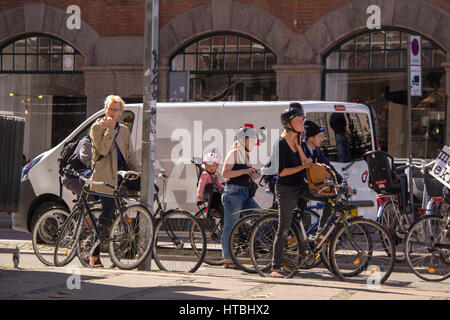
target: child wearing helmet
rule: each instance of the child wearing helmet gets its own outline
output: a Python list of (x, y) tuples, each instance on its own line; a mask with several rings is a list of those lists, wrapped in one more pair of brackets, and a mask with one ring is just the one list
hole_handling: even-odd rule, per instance
[(202, 158), (202, 163), (205, 169), (202, 173), (200, 177), (198, 185), (197, 194), (198, 201), (204, 201), (204, 197), (205, 187), (210, 185), (212, 188), (212, 192), (211, 199), (209, 199), (209, 210), (208, 214), (210, 214), (216, 217), (220, 217), (223, 211), (223, 207), (221, 201), (221, 195), (223, 192), (224, 188), (216, 171), (220, 163), (218, 155), (214, 153), (208, 153)]

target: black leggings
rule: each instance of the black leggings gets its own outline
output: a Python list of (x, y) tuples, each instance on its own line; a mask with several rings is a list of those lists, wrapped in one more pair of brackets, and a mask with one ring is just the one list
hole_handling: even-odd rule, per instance
[(274, 242), (273, 253), (272, 269), (280, 269), (281, 267), (282, 254), (284, 245), (293, 219), (293, 213), (296, 206), (298, 197), (302, 198), (305, 200), (310, 200), (324, 202), (325, 206), (320, 221), (320, 229), (324, 226), (331, 214), (332, 210), (331, 206), (328, 202), (329, 197), (316, 197), (311, 194), (307, 186), (297, 186), (281, 185), (277, 184), (275, 191), (278, 203), (278, 227)]

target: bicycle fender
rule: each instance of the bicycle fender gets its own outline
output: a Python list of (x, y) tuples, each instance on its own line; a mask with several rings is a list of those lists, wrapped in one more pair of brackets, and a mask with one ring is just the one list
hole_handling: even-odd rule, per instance
[(377, 219), (381, 218), (382, 215), (386, 206), (392, 202), (393, 203), (397, 205), (397, 206), (399, 205), (397, 201), (393, 201), (389, 200), (385, 202), (384, 202), (382, 206), (378, 209), (377, 215)]

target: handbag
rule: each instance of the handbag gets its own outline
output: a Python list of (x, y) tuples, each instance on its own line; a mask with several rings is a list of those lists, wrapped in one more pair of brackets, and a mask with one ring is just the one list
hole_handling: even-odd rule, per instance
[(258, 184), (255, 182), (250, 178), (249, 179), (249, 196), (250, 198), (255, 196), (256, 192), (258, 188)]

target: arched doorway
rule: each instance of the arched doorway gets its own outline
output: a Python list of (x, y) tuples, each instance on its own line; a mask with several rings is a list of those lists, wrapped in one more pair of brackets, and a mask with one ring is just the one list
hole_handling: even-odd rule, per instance
[(180, 95), (178, 89), (169, 83), (168, 101), (188, 100), (193, 101), (244, 101), (251, 101), (276, 100), (276, 76), (272, 67), (277, 61), (276, 55), (262, 43), (250, 37), (237, 33), (228, 32), (226, 33), (216, 33), (204, 35), (186, 44), (171, 57), (169, 63), (170, 67), (169, 82), (174, 81), (170, 74), (179, 73), (185, 77), (185, 82), (189, 89), (189, 95)]
[(29, 159), (56, 145), (79, 125), (86, 117), (86, 98), (84, 92), (84, 76), (81, 70), (85, 63), (85, 59), (77, 49), (63, 40), (54, 36), (40, 33), (31, 33), (11, 39), (0, 45), (0, 86), (1, 104), (0, 111), (26, 118), (24, 151), (25, 157)]
[[(419, 34), (406, 29), (385, 27), (381, 30), (366, 30), (353, 35), (343, 40), (326, 53), (323, 58), (323, 84), (322, 99), (342, 101), (358, 100), (363, 103), (373, 105), (377, 116), (381, 149), (387, 151), (396, 157), (407, 157), (408, 153), (407, 83), (407, 39), (408, 33)], [(422, 35), (422, 60), (423, 94), (412, 106), (412, 129), (413, 157), (430, 159), (436, 157), (445, 142), (446, 105), (445, 98), (445, 70), (441, 64), (446, 61), (446, 53), (437, 43)]]

